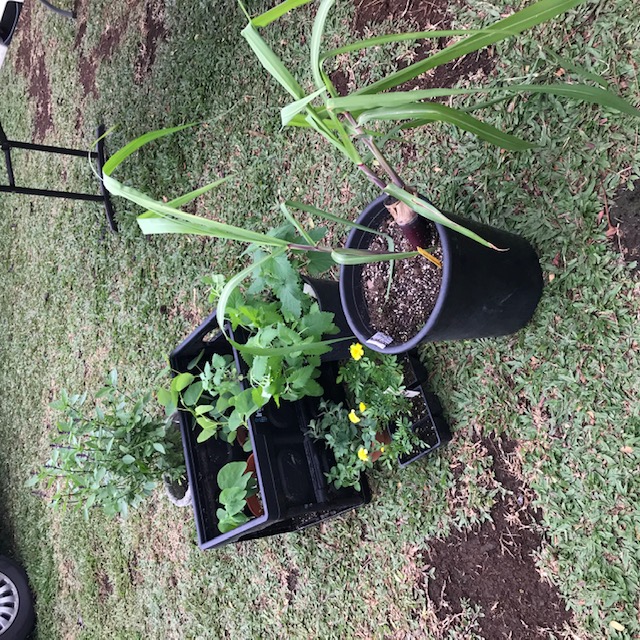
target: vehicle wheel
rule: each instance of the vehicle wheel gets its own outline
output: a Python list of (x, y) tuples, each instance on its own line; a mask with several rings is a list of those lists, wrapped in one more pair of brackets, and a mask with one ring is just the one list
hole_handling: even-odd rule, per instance
[(0, 556), (0, 640), (24, 640), (32, 629), (34, 624), (34, 617), (33, 602), (26, 575), (20, 566), (4, 556)]

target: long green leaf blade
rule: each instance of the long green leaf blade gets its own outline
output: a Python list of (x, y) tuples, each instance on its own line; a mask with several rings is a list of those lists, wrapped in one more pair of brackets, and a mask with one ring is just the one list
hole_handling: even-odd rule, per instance
[(305, 94), (302, 88), (272, 49), (265, 42), (250, 22), (240, 33), (247, 41), (257, 58), (265, 69), (285, 90), (297, 100), (304, 98)]
[(294, 227), (301, 236), (306, 241), (310, 248), (316, 246), (316, 243), (291, 213), (288, 209), (285, 203), (281, 203), (280, 206), (282, 212), (285, 217)]
[[(104, 186), (113, 194), (127, 199), (150, 211), (173, 220), (179, 220), (189, 224), (189, 230), (185, 232), (203, 235), (249, 243), (254, 242), (266, 245), (284, 247), (288, 246), (286, 240), (240, 227), (214, 221), (187, 213), (156, 200), (145, 194), (131, 187), (124, 185), (109, 175), (103, 175)], [(144, 220), (149, 218), (146, 214), (142, 214)]]
[(351, 43), (335, 49), (328, 51), (320, 56), (320, 63), (326, 60), (341, 54), (354, 52), (375, 46), (412, 40), (435, 38), (450, 37), (479, 33), (484, 30), (436, 30), (383, 35), (374, 37)]
[(461, 225), (453, 221), (448, 218), (434, 206), (417, 196), (406, 191), (390, 183), (384, 190), (387, 193), (411, 207), (413, 211), (434, 222), (441, 224), (470, 238), (485, 246), (496, 249), (497, 247)]
[(281, 111), (281, 122), (283, 127), (288, 125), (292, 121), (294, 117), (301, 113), (314, 99), (326, 91), (326, 87), (323, 87), (301, 99), (286, 105)]
[(331, 254), (332, 259), (338, 264), (343, 265), (355, 265), (373, 262), (389, 261), (401, 259), (412, 258), (421, 255), (416, 251), (389, 253), (377, 253), (364, 250), (342, 248), (333, 250)]
[(398, 121), (407, 120), (413, 121), (410, 125), (416, 124), (420, 125), (426, 122), (443, 121), (469, 132), (488, 142), (509, 150), (525, 150), (537, 146), (513, 135), (507, 134), (492, 126), (487, 124), (468, 114), (437, 103), (419, 103), (403, 107), (375, 109), (361, 114), (358, 122), (363, 123), (373, 120)]
[(335, 0), (321, 0), (313, 26), (310, 47), (310, 61), (314, 83), (318, 89), (325, 87), (325, 82), (322, 73), (321, 68), (320, 51), (322, 39), (324, 33), (326, 22), (329, 12), (335, 3)]
[(425, 59), (412, 64), (356, 92), (360, 94), (367, 94), (381, 92), (398, 86), (419, 76), (427, 71), (515, 35), (558, 16), (586, 1), (587, 0), (540, 0), (504, 19), (500, 20), (481, 31), (449, 46)]
[(102, 173), (108, 176), (128, 157), (143, 146), (154, 140), (164, 137), (193, 126), (197, 123), (188, 124), (169, 128), (155, 130), (142, 135), (127, 144), (112, 155), (108, 159), (103, 166)]
[(250, 22), (256, 27), (264, 27), (268, 25), (294, 9), (309, 3), (313, 0), (286, 0), (265, 12), (253, 18)]

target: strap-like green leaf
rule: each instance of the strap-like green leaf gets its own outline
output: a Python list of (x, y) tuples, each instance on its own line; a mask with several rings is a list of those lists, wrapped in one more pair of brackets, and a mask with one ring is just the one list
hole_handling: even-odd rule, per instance
[(294, 227), (311, 248), (317, 244), (304, 228), (296, 219), (287, 208), (286, 203), (281, 203), (280, 206), (282, 212), (285, 217)]
[(435, 103), (419, 103), (402, 107), (376, 109), (362, 113), (359, 119), (360, 124), (373, 120), (399, 121), (404, 120), (411, 120), (410, 126), (416, 126), (435, 121), (445, 121), (473, 134), (486, 141), (508, 150), (525, 150), (536, 146), (513, 135), (507, 134), (492, 126), (484, 123), (476, 118), (458, 110)]
[(298, 7), (305, 5), (313, 0), (286, 0), (267, 11), (253, 18), (250, 22), (256, 27), (265, 27), (290, 11)]
[(415, 212), (432, 221), (448, 227), (476, 241), (485, 246), (496, 249), (495, 245), (487, 241), (458, 223), (454, 222), (448, 218), (434, 206), (420, 198), (419, 196), (412, 194), (390, 183), (384, 190), (385, 192), (408, 205)]
[(481, 32), (482, 30), (462, 30), (436, 30), (383, 35), (374, 37), (348, 44), (338, 48), (328, 51), (320, 56), (321, 62), (341, 54), (354, 52), (371, 47), (387, 44), (405, 41), (434, 38), (451, 37), (462, 35), (470, 35)]
[(262, 65), (275, 80), (296, 100), (301, 99), (305, 97), (305, 93), (302, 88), (272, 49), (265, 42), (250, 22), (240, 33), (247, 41), (256, 56)]
[(398, 86), (417, 77), (425, 72), (515, 35), (554, 18), (586, 1), (584, 0), (540, 0), (533, 4), (491, 25), (480, 32), (453, 44), (421, 61), (416, 62), (401, 70), (397, 71), (357, 92), (361, 94), (367, 94), (381, 92)]
[(186, 213), (167, 204), (156, 200), (134, 188), (124, 185), (109, 175), (104, 175), (103, 180), (106, 189), (115, 195), (124, 197), (147, 210), (142, 216), (143, 221), (153, 220), (153, 216), (149, 215), (149, 211), (166, 218), (186, 223), (183, 232), (209, 236), (249, 243), (254, 242), (265, 245), (285, 247), (289, 244), (283, 239), (227, 224), (214, 221)]
[(147, 133), (135, 139), (114, 153), (105, 163), (102, 170), (104, 174), (109, 176), (123, 161), (140, 148), (150, 142), (159, 138), (167, 136), (193, 126), (197, 123), (193, 123), (175, 127), (156, 130)]
[(326, 22), (329, 12), (335, 3), (335, 0), (321, 0), (312, 29), (310, 48), (310, 61), (313, 79), (315, 84), (318, 89), (325, 87), (324, 79), (321, 71), (320, 48)]
[(392, 253), (375, 253), (370, 251), (344, 248), (345, 249), (336, 249), (332, 251), (331, 257), (337, 264), (346, 265), (355, 265), (373, 262), (389, 261), (408, 258), (412, 258), (418, 256), (419, 252), (415, 251)]
[(301, 99), (286, 105), (281, 111), (281, 122), (283, 127), (288, 125), (295, 116), (299, 114), (316, 98), (326, 91), (326, 87), (323, 87)]

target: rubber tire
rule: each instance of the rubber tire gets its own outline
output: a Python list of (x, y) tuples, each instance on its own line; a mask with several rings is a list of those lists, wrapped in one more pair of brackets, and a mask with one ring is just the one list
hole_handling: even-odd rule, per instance
[(18, 592), (20, 603), (18, 613), (10, 627), (0, 636), (0, 640), (25, 640), (33, 628), (35, 621), (35, 617), (33, 605), (33, 601), (26, 574), (22, 568), (5, 556), (0, 556), (0, 573), (2, 573), (13, 582)]

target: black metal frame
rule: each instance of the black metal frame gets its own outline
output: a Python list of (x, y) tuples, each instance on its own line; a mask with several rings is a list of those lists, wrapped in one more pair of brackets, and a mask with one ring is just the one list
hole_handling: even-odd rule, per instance
[(97, 132), (98, 139), (95, 151), (89, 151), (8, 140), (0, 123), (0, 147), (4, 153), (9, 185), (0, 185), (0, 193), (10, 193), (37, 196), (55, 197), (72, 200), (79, 200), (95, 202), (99, 202), (103, 204), (110, 229), (114, 232), (118, 231), (109, 192), (105, 188), (101, 179), (100, 184), (100, 195), (93, 194), (23, 187), (16, 186), (11, 156), (11, 149), (18, 149), (73, 156), (78, 157), (89, 157), (95, 161), (101, 176), (106, 158), (103, 135), (105, 131), (104, 125), (99, 126)]

